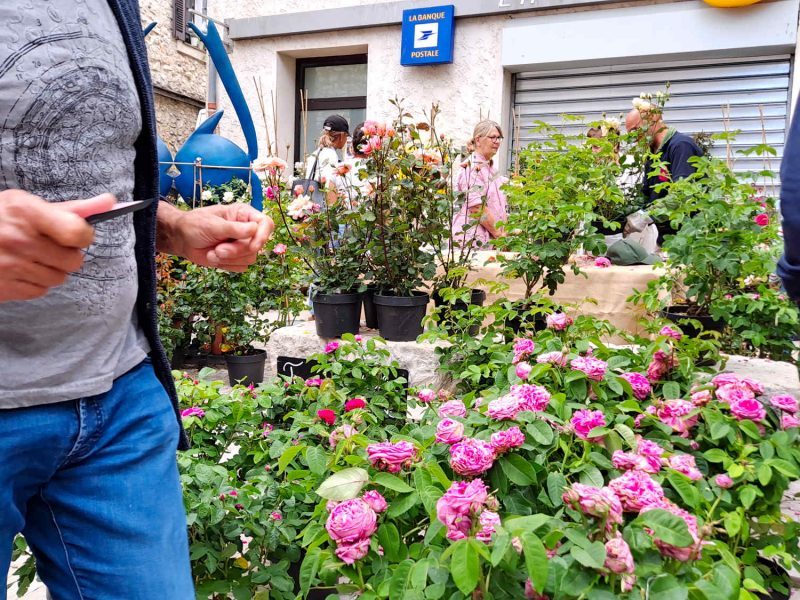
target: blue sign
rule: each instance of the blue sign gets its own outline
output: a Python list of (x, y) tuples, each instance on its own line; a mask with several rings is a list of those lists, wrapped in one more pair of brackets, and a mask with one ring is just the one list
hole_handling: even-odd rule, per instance
[(408, 66), (452, 63), (453, 59), (454, 29), (454, 5), (436, 7), (404, 10), (402, 24), (401, 65)]

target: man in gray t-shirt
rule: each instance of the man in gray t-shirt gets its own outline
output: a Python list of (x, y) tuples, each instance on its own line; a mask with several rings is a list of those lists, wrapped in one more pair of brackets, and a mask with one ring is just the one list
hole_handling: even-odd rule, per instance
[[(172, 405), (148, 358), (151, 347), (137, 322), (136, 303), (143, 259), (135, 256), (136, 235), (131, 214), (90, 226), (84, 217), (109, 209), (115, 202), (133, 199), (134, 173), (141, 174), (137, 148), (141, 148), (144, 110), (142, 100), (153, 91), (142, 86), (143, 57), (131, 54), (132, 35), (141, 36), (141, 24), (132, 20), (134, 0), (3, 0), (0, 7), (0, 457), (0, 572), (7, 573), (13, 538), (22, 531), (37, 560), (37, 570), (54, 598), (164, 598), (187, 600), (194, 597), (188, 559), (186, 524), (175, 458), (179, 431)], [(274, 227), (270, 219), (246, 205), (215, 206), (184, 213), (163, 202), (157, 212), (156, 247), (206, 266), (242, 270), (252, 263)]]

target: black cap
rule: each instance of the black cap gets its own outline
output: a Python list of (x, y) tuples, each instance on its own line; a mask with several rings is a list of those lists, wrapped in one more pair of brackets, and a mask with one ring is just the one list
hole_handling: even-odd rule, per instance
[(324, 120), (323, 129), (330, 132), (349, 133), (349, 125), (347, 120), (340, 115), (331, 115)]

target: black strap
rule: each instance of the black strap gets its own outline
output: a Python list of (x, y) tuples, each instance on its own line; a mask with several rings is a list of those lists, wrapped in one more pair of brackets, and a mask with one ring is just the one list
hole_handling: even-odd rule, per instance
[(319, 153), (320, 153), (322, 148), (321, 147), (317, 149), (314, 162), (312, 168), (310, 175), (311, 176), (306, 179), (310, 179), (316, 181), (316, 177), (315, 176), (317, 168)]

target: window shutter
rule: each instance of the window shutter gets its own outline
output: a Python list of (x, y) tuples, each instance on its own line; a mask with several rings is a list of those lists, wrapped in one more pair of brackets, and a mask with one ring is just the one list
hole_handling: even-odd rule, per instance
[(187, 12), (186, 0), (173, 0), (173, 35), (177, 40), (186, 41), (187, 37)]

